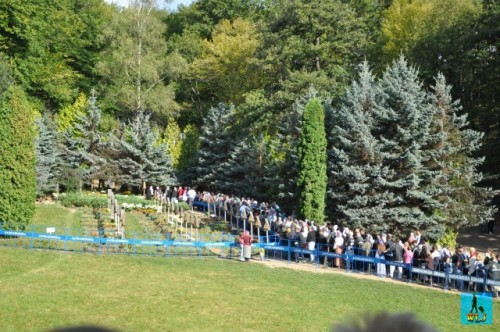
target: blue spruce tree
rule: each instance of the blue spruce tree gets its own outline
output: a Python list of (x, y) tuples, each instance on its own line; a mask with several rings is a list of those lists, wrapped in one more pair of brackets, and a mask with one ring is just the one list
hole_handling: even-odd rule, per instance
[(232, 123), (232, 114), (235, 108), (220, 104), (216, 107), (212, 107), (209, 111), (204, 121), (204, 124), (201, 129), (200, 144), (196, 159), (196, 162), (191, 175), (193, 183), (203, 188), (213, 188), (215, 183), (222, 183), (226, 176), (222, 170), (223, 163), (229, 160), (231, 151), (236, 144), (235, 139), (231, 134), (230, 130)]
[(137, 117), (124, 126), (122, 136), (115, 143), (114, 149), (119, 155), (116, 161), (120, 173), (116, 177), (120, 183), (128, 184), (136, 188), (141, 188), (144, 183), (157, 186), (163, 185), (166, 186), (175, 185), (177, 181), (173, 170), (172, 161), (165, 144), (160, 142), (158, 132), (152, 128), (150, 120), (150, 115), (140, 112)]
[(443, 216), (440, 212), (444, 206), (437, 196), (441, 189), (438, 181), (440, 174), (439, 170), (434, 170), (428, 166), (435, 148), (434, 144), (437, 135), (431, 130), (435, 111), (419, 79), (417, 69), (409, 65), (404, 58), (400, 57), (388, 67), (379, 83), (379, 96), (377, 105), (374, 109), (374, 125), (372, 131), (379, 143), (379, 148), (382, 156), (381, 165), (384, 171), (377, 179), (379, 186), (379, 191), (383, 193), (380, 198), (380, 203), (387, 230), (397, 234), (407, 235), (409, 231), (419, 229), (432, 238), (438, 238), (442, 236), (446, 229)]
[(459, 115), (461, 111), (460, 103), (451, 97), (451, 87), (447, 85), (444, 75), (438, 74), (432, 88), (431, 101), (435, 111), (434, 116), (434, 130), (436, 139), (432, 158), (429, 163), (430, 167), (440, 172), (439, 182), (441, 189), (438, 198), (444, 205), (440, 212), (446, 220), (445, 224), (448, 229), (455, 231), (460, 228), (482, 224), (493, 218), (495, 210), (491, 205), (491, 200), (496, 193), (492, 190), (478, 185), (483, 179), (482, 175), (477, 169), (484, 161), (484, 157), (475, 157), (474, 154), (481, 148), (481, 144), (484, 134), (468, 128), (467, 114)]
[(215, 185), (218, 190), (229, 193), (233, 193), (247, 197), (251, 197), (261, 201), (266, 200), (266, 173), (267, 169), (266, 164), (267, 159), (266, 150), (266, 142), (262, 138), (248, 137), (243, 140), (231, 150), (227, 161), (221, 163), (220, 171), (224, 176), (217, 179)]
[(339, 108), (332, 111), (333, 130), (329, 138), (331, 148), (329, 156), (329, 187), (328, 214), (337, 222), (359, 228), (368, 228), (372, 231), (379, 232), (386, 230), (384, 214), (382, 210), (381, 199), (387, 194), (378, 181), (388, 170), (382, 166), (382, 156), (377, 138), (372, 134), (373, 124), (373, 113), (377, 103), (377, 87), (374, 78), (369, 69), (368, 63), (364, 62), (360, 67), (358, 82), (354, 81), (348, 90)]
[[(101, 117), (101, 112), (97, 104), (97, 99), (93, 91), (89, 101), (89, 106), (87, 112), (78, 116), (71, 129), (65, 132), (63, 138), (63, 151), (62, 156), (65, 163), (63, 170), (63, 177), (67, 187), (74, 187), (73, 183), (79, 180), (81, 190), (81, 181), (89, 183), (90, 180), (95, 178), (99, 179), (104, 177), (102, 170), (107, 161), (102, 157), (102, 153), (106, 146), (99, 128)], [(78, 179), (73, 178), (78, 176)]]
[(38, 135), (35, 141), (36, 173), (36, 193), (38, 197), (41, 197), (58, 191), (58, 182), (60, 170), (59, 158), (60, 154), (57, 142), (57, 134), (53, 123), (50, 114), (46, 113), (41, 117), (35, 121), (38, 129)]

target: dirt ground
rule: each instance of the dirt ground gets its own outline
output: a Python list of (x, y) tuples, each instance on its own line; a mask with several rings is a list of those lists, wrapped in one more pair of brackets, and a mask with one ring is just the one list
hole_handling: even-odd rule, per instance
[(490, 234), (483, 232), (482, 226), (473, 227), (466, 229), (462, 230), (459, 235), (457, 242), (467, 247), (474, 247), (481, 252), (485, 252), (487, 248), (492, 248), (497, 254), (500, 250), (500, 226), (497, 221), (494, 234)]

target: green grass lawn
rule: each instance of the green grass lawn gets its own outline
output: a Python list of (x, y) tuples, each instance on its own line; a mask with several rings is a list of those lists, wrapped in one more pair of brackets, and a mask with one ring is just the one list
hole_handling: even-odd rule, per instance
[(81, 231), (81, 226), (80, 221), (84, 213), (91, 213), (91, 208), (69, 209), (57, 204), (37, 204), (34, 217), (33, 218), (32, 223), (35, 227), (39, 226), (50, 227), (55, 227), (57, 232), (63, 234), (65, 229), (71, 230), (72, 232)]
[[(360, 279), (340, 274), (324, 274), (280, 268), (273, 269), (259, 264), (217, 259), (140, 257), (120, 255), (94, 255), (31, 250), (0, 247), (0, 315), (2, 331), (46, 331), (52, 328), (80, 324), (94, 324), (123, 331), (327, 331), (335, 322), (351, 322), (364, 313), (386, 310), (392, 312), (410, 311), (442, 331), (478, 331), (459, 324), (460, 298), (457, 294), (371, 280)], [(494, 305), (494, 325), (480, 331), (499, 331), (500, 309), (498, 300)]]

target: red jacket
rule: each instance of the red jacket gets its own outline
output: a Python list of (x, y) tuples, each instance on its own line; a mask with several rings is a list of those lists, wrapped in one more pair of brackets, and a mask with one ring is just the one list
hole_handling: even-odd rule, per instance
[(244, 235), (242, 236), (243, 244), (244, 245), (251, 245), (252, 241), (252, 237), (249, 235)]

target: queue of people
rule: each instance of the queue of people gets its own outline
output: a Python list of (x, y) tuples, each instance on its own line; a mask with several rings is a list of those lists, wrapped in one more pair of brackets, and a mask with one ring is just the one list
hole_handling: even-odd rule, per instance
[[(242, 249), (240, 259), (246, 262), (250, 261), (252, 238), (249, 231), (253, 227), (266, 227), (279, 237), (284, 244), (309, 251), (307, 255), (295, 250), (292, 255), (292, 261), (298, 262), (317, 263), (340, 269), (348, 268), (375, 274), (379, 276), (426, 283), (432, 286), (439, 279), (434, 277), (413, 275), (411, 270), (415, 267), (459, 275), (463, 275), (500, 280), (500, 254), (495, 254), (491, 248), (485, 253), (479, 253), (473, 248), (468, 249), (458, 246), (452, 251), (448, 248), (435, 244), (431, 245), (425, 236), (418, 231), (412, 232), (405, 237), (396, 238), (390, 233), (370, 234), (369, 230), (337, 226), (329, 221), (320, 226), (311, 220), (299, 220), (285, 215), (277, 203), (258, 202), (254, 199), (203, 191), (197, 192), (194, 188), (176, 186), (163, 188), (148, 188), (152, 198), (161, 199), (173, 204), (185, 202), (192, 206), (194, 202), (204, 202), (221, 211), (226, 211), (230, 217), (237, 220), (259, 219), (260, 223), (246, 223), (247, 229), (244, 229), (238, 240)], [(470, 290), (499, 292), (497, 288), (484, 289), (482, 284), (455, 280), (450, 283), (446, 277), (442, 285), (445, 289), (452, 288), (463, 290), (465, 286)], [(347, 263), (339, 254), (348, 254), (378, 258), (376, 264), (356, 261)], [(317, 249), (337, 254), (335, 258), (315, 257), (313, 252)]]

